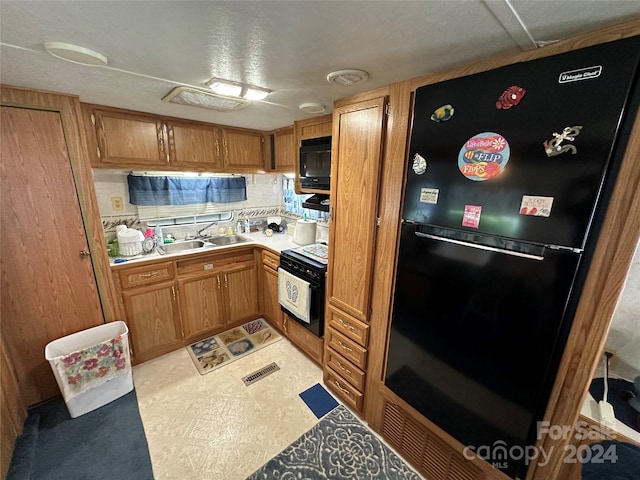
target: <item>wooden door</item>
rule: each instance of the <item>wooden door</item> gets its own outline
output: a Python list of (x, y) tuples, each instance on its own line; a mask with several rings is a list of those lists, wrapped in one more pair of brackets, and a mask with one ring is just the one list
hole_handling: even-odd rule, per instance
[(219, 274), (206, 277), (201, 277), (179, 280), (178, 287), (180, 294), (180, 309), (185, 338), (196, 340), (196, 337), (204, 338), (208, 334), (222, 330), (225, 325), (222, 290), (222, 281)]
[(168, 165), (162, 121), (160, 117), (131, 114), (106, 110), (94, 110), (92, 121), (95, 126), (99, 151), (100, 165), (112, 165), (113, 168), (138, 166), (143, 167), (164, 167)]
[(277, 171), (294, 172), (295, 170), (296, 161), (298, 158), (298, 149), (296, 148), (294, 131), (293, 126), (285, 129), (281, 129), (275, 132), (273, 137), (274, 145), (274, 163), (273, 168)]
[(196, 169), (218, 169), (222, 168), (220, 145), (220, 129), (215, 127), (185, 123), (172, 122), (166, 123), (169, 146), (169, 155), (171, 165), (175, 167), (186, 167)]
[(6, 340), (7, 354), (13, 361), (22, 399), (27, 406), (58, 395), (59, 391), (49, 364), (44, 360), (44, 348), (50, 341), (103, 323), (104, 319), (97, 290), (91, 258), (88, 254), (88, 245), (73, 177), (61, 118), (59, 112), (2, 106), (1, 120), (1, 235), (2, 239), (1, 272), (1, 322), (2, 335)]
[(126, 316), (131, 332), (131, 342), (136, 363), (173, 350), (181, 346), (183, 335), (179, 313), (176, 304), (174, 283), (170, 282), (142, 287), (125, 291), (122, 294)]
[(259, 316), (260, 313), (259, 302), (257, 270), (255, 263), (251, 263), (241, 269), (226, 272), (221, 274), (227, 297), (228, 324), (232, 324), (244, 320), (250, 320)]
[(262, 133), (258, 132), (229, 129), (223, 129), (224, 161), (224, 165), (227, 170), (245, 170), (249, 169), (254, 170), (265, 170), (263, 147), (264, 138)]
[(362, 321), (368, 321), (370, 302), (377, 208), (384, 123), (385, 97), (375, 99), (337, 108), (334, 114), (331, 202), (331, 224), (330, 235), (331, 255), (329, 260), (327, 294), (330, 303)]

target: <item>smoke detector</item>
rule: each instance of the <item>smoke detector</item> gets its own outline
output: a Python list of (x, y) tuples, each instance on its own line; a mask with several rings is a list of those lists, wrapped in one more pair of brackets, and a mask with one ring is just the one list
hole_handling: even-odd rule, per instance
[(330, 83), (342, 86), (349, 86), (366, 81), (369, 77), (369, 75), (366, 71), (355, 69), (345, 69), (331, 72), (327, 75), (327, 81)]
[(163, 101), (182, 105), (187, 105), (219, 111), (232, 111), (244, 108), (250, 104), (250, 101), (239, 97), (230, 97), (217, 94), (210, 90), (200, 89), (182, 86), (174, 89), (162, 99)]

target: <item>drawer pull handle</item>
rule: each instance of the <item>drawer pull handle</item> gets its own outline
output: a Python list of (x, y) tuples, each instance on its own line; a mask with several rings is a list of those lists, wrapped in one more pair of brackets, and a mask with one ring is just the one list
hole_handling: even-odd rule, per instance
[(350, 395), (350, 392), (346, 389), (342, 387), (340, 383), (336, 380), (334, 380), (334, 383), (339, 390), (346, 395)]
[(155, 271), (144, 274), (139, 274), (139, 276), (145, 278), (149, 278), (153, 276), (159, 275), (161, 273), (157, 271)]
[(350, 353), (353, 352), (353, 349), (349, 347), (342, 342), (338, 340), (337, 342), (340, 347), (345, 351), (350, 352)]
[(336, 365), (340, 368), (339, 369), (346, 373), (350, 375), (352, 375), (353, 372), (349, 369), (344, 367), (339, 361), (336, 361)]
[(351, 331), (354, 331), (354, 327), (350, 324), (346, 322), (341, 319), (338, 319), (338, 323), (339, 323), (344, 327)]
[(217, 280), (217, 284), (219, 290), (221, 287), (220, 277), (218, 276), (216, 278)]

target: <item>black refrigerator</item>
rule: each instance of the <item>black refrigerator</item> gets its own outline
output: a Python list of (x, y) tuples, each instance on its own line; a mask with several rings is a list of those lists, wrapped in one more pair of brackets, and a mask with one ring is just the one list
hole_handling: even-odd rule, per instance
[(537, 423), (544, 414), (603, 214), (637, 108), (636, 78), (640, 53), (640, 37), (634, 37), (422, 87), (415, 94), (392, 317), (384, 384), (426, 417), (469, 448), (464, 452), (482, 457), (511, 477), (524, 476), (528, 462), (518, 454), (536, 441)]

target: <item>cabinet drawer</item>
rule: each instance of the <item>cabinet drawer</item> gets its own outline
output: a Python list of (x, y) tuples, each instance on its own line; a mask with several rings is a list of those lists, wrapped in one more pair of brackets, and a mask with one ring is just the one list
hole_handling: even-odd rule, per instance
[(175, 277), (175, 270), (173, 262), (167, 262), (165, 263), (157, 263), (155, 264), (129, 268), (118, 272), (120, 280), (121, 286), (124, 289), (136, 286), (156, 283), (161, 281), (170, 280)]
[(279, 256), (268, 251), (264, 250), (262, 252), (262, 260), (263, 264), (275, 270), (277, 270), (277, 269), (279, 265)]
[(342, 356), (358, 367), (364, 370), (366, 368), (367, 354), (367, 350), (353, 341), (337, 332), (330, 327), (326, 329), (325, 337), (327, 344)]
[(323, 378), (325, 384), (333, 391), (348, 405), (357, 412), (361, 412), (363, 404), (363, 393), (353, 387), (338, 374), (330, 368), (325, 368)]
[(364, 372), (336, 352), (331, 348), (327, 348), (325, 352), (325, 362), (326, 366), (330, 367), (350, 383), (358, 390), (363, 391), (365, 383), (365, 372)]
[(327, 318), (328, 324), (337, 331), (342, 334), (353, 340), (364, 347), (368, 346), (369, 325), (362, 322), (349, 315), (338, 310), (334, 307), (330, 305), (327, 314)]
[(317, 337), (308, 330), (286, 315), (284, 315), (284, 327), (287, 337), (296, 345), (320, 365), (322, 365), (323, 347), (323, 339)]
[(252, 251), (242, 252), (241, 253), (235, 252), (226, 254), (210, 255), (202, 257), (179, 261), (177, 263), (177, 275), (202, 274), (207, 274), (214, 270), (219, 270), (224, 268), (236, 266), (238, 264), (251, 263), (255, 263), (255, 259)]

